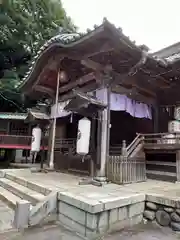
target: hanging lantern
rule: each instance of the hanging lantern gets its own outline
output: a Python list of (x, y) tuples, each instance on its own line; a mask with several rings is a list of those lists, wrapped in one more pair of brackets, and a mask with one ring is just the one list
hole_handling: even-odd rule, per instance
[(60, 74), (59, 78), (60, 76), (60, 81), (61, 83), (65, 83), (69, 81), (68, 80), (67, 73), (65, 71), (61, 71)]
[(176, 120), (172, 121), (170, 121), (168, 125), (168, 132), (175, 133), (176, 133), (180, 132), (180, 122)]
[(83, 156), (88, 154), (89, 152), (90, 139), (91, 125), (91, 121), (89, 119), (85, 118), (84, 118), (80, 120), (78, 124), (78, 129), (77, 140), (76, 151), (79, 155), (83, 155)]
[(33, 128), (32, 132), (32, 136), (31, 149), (32, 152), (38, 152), (40, 151), (41, 143), (41, 139), (42, 131), (38, 126), (34, 128)]
[(174, 117), (176, 120), (180, 120), (180, 106), (176, 107), (175, 108), (174, 113)]

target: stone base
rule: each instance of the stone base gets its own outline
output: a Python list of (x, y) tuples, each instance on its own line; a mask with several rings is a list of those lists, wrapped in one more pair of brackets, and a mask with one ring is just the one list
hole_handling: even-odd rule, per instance
[(98, 182), (105, 183), (107, 183), (107, 178), (105, 177), (100, 177), (96, 176), (98, 177), (94, 177), (94, 180)]
[(104, 233), (120, 230), (126, 227), (132, 226), (141, 222), (143, 217), (144, 205), (144, 201), (137, 202), (132, 204), (120, 204), (119, 208), (116, 201), (116, 205), (110, 209), (106, 209), (98, 203), (97, 206), (93, 200), (91, 206), (88, 207), (88, 203), (83, 201), (79, 199), (79, 204), (75, 198), (73, 203), (73, 199), (66, 201), (68, 197), (64, 195), (64, 198), (60, 193), (58, 204), (58, 219), (61, 224), (77, 233), (83, 237), (89, 239), (95, 239), (100, 236), (106, 234)]
[(167, 197), (162, 196), (155, 194), (151, 195), (147, 195), (146, 198), (145, 209), (144, 214), (144, 218), (148, 220), (148, 221), (152, 221), (155, 220), (159, 225), (167, 227), (168, 226), (172, 228), (172, 230), (176, 231), (180, 231), (180, 203), (178, 199), (171, 199)]

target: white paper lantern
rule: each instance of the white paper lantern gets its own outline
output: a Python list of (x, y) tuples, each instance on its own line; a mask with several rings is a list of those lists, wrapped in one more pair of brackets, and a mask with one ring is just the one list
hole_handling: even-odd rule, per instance
[(168, 125), (168, 132), (174, 133), (175, 131), (176, 133), (180, 132), (180, 122), (175, 120), (174, 121), (170, 121)]
[(31, 151), (34, 152), (38, 152), (40, 151), (41, 143), (41, 138), (42, 132), (40, 128), (39, 127), (35, 127), (34, 129), (33, 127), (32, 134)]
[(169, 134), (162, 137), (164, 138), (163, 142), (165, 144), (176, 144), (177, 142), (176, 138), (175, 140), (175, 135), (173, 134)]
[(80, 120), (79, 119), (78, 128), (77, 143), (76, 148), (76, 152), (80, 155), (85, 155), (89, 153), (90, 138), (91, 126), (91, 121), (89, 119), (85, 118), (84, 118)]
[(176, 107), (174, 113), (174, 117), (176, 120), (180, 120), (180, 107)]

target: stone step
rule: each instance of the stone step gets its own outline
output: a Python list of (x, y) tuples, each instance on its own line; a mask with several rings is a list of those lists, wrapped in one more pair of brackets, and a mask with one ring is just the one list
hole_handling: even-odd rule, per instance
[(21, 202), (22, 200), (21, 198), (15, 195), (11, 192), (7, 190), (2, 187), (0, 187), (0, 200), (1, 200), (7, 204), (7, 205), (13, 209), (15, 209), (16, 205), (17, 202)]
[(146, 173), (149, 174), (158, 175), (172, 177), (176, 177), (176, 173), (172, 172), (166, 172), (160, 171), (146, 170)]
[(36, 205), (37, 203), (38, 202), (43, 200), (45, 196), (33, 190), (19, 184), (10, 180), (5, 178), (1, 178), (0, 181), (0, 186), (2, 187), (13, 194), (22, 199), (25, 200), (29, 201), (32, 205)]
[(25, 179), (26, 178), (15, 175), (12, 173), (6, 173), (5, 178), (17, 183), (20, 185), (21, 185), (41, 194), (45, 196), (49, 195), (51, 192), (51, 190), (45, 187), (40, 185), (41, 184), (34, 183)]

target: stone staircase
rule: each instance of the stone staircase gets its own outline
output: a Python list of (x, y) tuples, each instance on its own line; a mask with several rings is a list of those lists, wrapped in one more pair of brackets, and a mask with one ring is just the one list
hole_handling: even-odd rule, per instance
[(56, 220), (55, 215), (51, 216), (51, 212), (56, 214), (56, 206), (57, 202), (56, 198), (57, 198), (56, 193), (53, 194), (51, 190), (43, 187), (39, 185), (28, 181), (24, 178), (16, 175), (9, 171), (6, 172), (0, 171), (0, 200), (7, 204), (10, 208), (14, 210), (14, 219), (12, 227), (19, 228), (25, 228), (29, 226), (37, 225), (44, 220), (44, 222), (54, 221)]
[(0, 199), (4, 200), (10, 207), (14, 209), (16, 208), (16, 204), (17, 202), (21, 202), (21, 200), (27, 200), (33, 206), (37, 204), (39, 202), (43, 200), (46, 194), (47, 193), (42, 193), (40, 188), (36, 185), (31, 184), (27, 186), (27, 183), (23, 178), (19, 177), (13, 176), (13, 174), (7, 173), (6, 174), (4, 178), (0, 178)]

